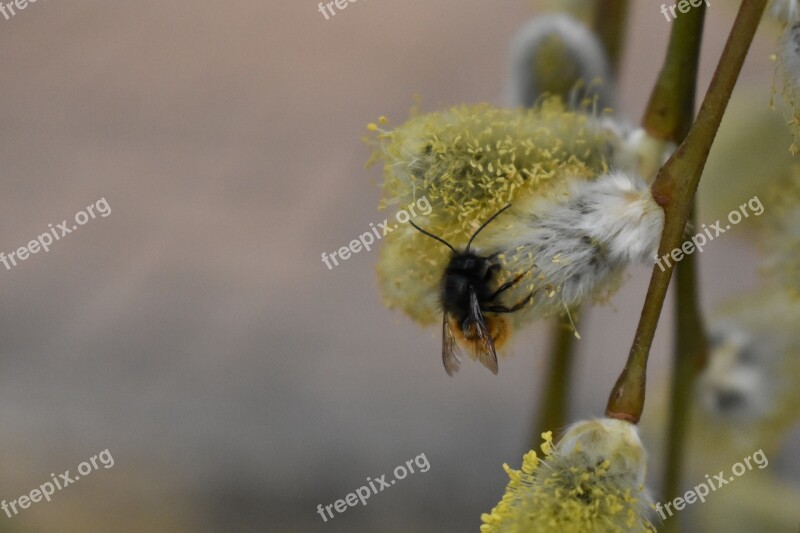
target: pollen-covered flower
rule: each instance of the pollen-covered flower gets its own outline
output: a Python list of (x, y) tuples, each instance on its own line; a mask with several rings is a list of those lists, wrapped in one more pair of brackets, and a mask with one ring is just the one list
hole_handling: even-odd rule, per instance
[[(463, 247), (477, 228), (505, 205), (517, 203), (522, 198), (547, 198), (557, 201), (567, 193), (574, 180), (590, 180), (607, 171), (607, 161), (621, 141), (601, 120), (567, 110), (559, 99), (548, 99), (534, 109), (502, 109), (484, 105), (457, 107), (445, 112), (414, 116), (405, 124), (390, 131), (383, 131), (375, 124), (370, 128), (378, 133), (379, 149), (375, 157), (383, 162), (384, 175), (382, 207), (393, 205), (404, 206), (424, 195), (433, 209), (428, 216), (415, 218), (415, 222), (457, 248)], [(441, 312), (438, 302), (440, 281), (449, 259), (448, 249), (406, 224), (385, 236), (378, 268), (379, 282), (387, 306), (399, 308), (421, 323), (432, 323)], [(491, 248), (480, 236), (474, 244), (478, 250)]]
[(656, 531), (647, 517), (651, 514), (652, 504), (649, 494), (644, 487), (647, 457), (635, 425), (624, 421), (606, 418), (579, 422), (571, 426), (557, 445), (553, 446), (551, 432), (543, 434), (542, 458), (533, 450), (523, 457), (522, 469), (515, 470), (503, 465), (510, 479), (503, 498), (491, 512), (482, 515), (481, 533), (607, 532)]
[(560, 98), (549, 98), (533, 109), (505, 109), (483, 104), (472, 106), (458, 106), (446, 111), (415, 115), (401, 126), (387, 131), (372, 123), (369, 128), (376, 132), (377, 150), (372, 160), (382, 160), (384, 168), (384, 194), (380, 206), (403, 205), (424, 194), (432, 203), (434, 212), (429, 223), (447, 222), (446, 234), (441, 236), (457, 238), (475, 228), (474, 221), (486, 219), (521, 192), (548, 193), (566, 175), (591, 177), (607, 169), (607, 161), (621, 140), (602, 120), (567, 110)]

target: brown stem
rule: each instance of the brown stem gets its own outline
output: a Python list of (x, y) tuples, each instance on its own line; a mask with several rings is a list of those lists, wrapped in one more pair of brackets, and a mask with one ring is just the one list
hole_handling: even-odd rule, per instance
[[(687, 438), (695, 379), (699, 371), (705, 364), (707, 352), (707, 343), (698, 301), (697, 280), (697, 255), (687, 255), (676, 269), (676, 281), (675, 338), (667, 436), (667, 448), (664, 460), (665, 464), (662, 492), (663, 499), (669, 499), (680, 493), (684, 451)], [(664, 523), (664, 531), (678, 531), (679, 521), (677, 517)]]
[(567, 423), (569, 385), (574, 358), (576, 336), (572, 328), (567, 326), (560, 320), (555, 320), (553, 324), (552, 341), (549, 358), (549, 368), (539, 406), (539, 414), (531, 440), (530, 449), (537, 449), (541, 442), (541, 433), (552, 429), (557, 440), (557, 434)]
[(593, 29), (603, 44), (608, 58), (612, 76), (616, 77), (624, 50), (625, 30), (627, 26), (629, 7), (629, 0), (596, 0), (594, 8), (593, 21)]
[[(681, 479), (683, 452), (688, 430), (689, 412), (696, 369), (705, 355), (706, 340), (698, 304), (697, 285), (697, 257), (689, 254), (676, 268), (676, 316), (673, 334), (674, 342), (673, 367), (666, 448), (664, 482), (661, 494), (668, 495), (678, 494)], [(705, 14), (705, 4), (677, 20), (670, 38), (665, 64), (651, 96), (643, 124), (649, 135), (676, 143), (683, 141), (694, 119), (695, 99), (699, 61)], [(679, 521), (675, 519), (664, 525), (667, 530), (677, 527)]]
[(702, 4), (686, 14), (681, 15), (673, 24), (665, 61), (651, 95), (643, 120), (643, 126), (651, 136), (677, 143), (684, 139), (694, 120), (696, 85), (706, 5)]
[[(665, 210), (665, 223), (659, 250), (659, 258), (679, 247), (692, 209), (694, 195), (709, 153), (743, 63), (768, 0), (744, 0), (739, 11), (697, 118), (684, 140), (660, 171), (652, 188), (654, 198)], [(674, 266), (672, 262), (665, 260), (666, 266), (663, 270), (658, 266), (654, 267), (641, 316), (627, 362), (610, 395), (606, 411), (607, 416), (638, 423), (644, 406), (647, 360)]]

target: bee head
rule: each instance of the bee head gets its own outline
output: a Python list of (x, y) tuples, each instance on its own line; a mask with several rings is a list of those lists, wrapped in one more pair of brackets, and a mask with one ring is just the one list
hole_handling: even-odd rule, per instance
[(471, 253), (463, 253), (461, 254), (454, 254), (447, 269), (447, 274), (459, 274), (469, 278), (475, 278), (484, 279), (489, 268), (488, 261), (484, 258)]

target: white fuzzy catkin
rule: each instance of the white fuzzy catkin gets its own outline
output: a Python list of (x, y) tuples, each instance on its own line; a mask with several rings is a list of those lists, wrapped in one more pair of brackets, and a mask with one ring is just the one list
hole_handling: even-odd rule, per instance
[[(704, 474), (725, 469), (758, 451), (771, 460), (786, 453), (789, 436), (800, 419), (800, 386), (800, 334), (797, 329), (800, 318), (800, 300), (780, 287), (771, 287), (740, 295), (717, 312), (709, 324), (710, 351), (708, 363), (697, 382), (697, 414), (689, 431), (691, 441), (686, 444), (692, 451), (688, 458), (686, 478), (701, 480)], [(747, 481), (732, 484), (706, 501), (698, 515), (697, 530), (748, 533), (754, 531), (796, 531), (798, 526), (796, 509), (800, 506), (800, 491), (787, 480), (781, 468), (771, 463), (762, 470), (763, 463), (746, 473)]]
[(791, 24), (798, 21), (800, 18), (800, 6), (797, 0), (774, 0), (771, 4), (769, 10), (770, 14), (779, 21), (784, 24)]
[(506, 99), (511, 106), (531, 107), (543, 94), (560, 95), (574, 108), (580, 107), (597, 96), (597, 108), (603, 109), (612, 105), (613, 91), (609, 67), (602, 45), (594, 34), (582, 23), (566, 14), (538, 16), (521, 29), (513, 39), (510, 51), (510, 76)]
[(613, 151), (612, 162), (613, 167), (627, 172), (631, 172), (643, 178), (646, 183), (651, 184), (654, 180), (659, 169), (664, 165), (676, 146), (673, 142), (668, 141), (651, 136), (643, 127), (631, 128), (618, 119), (613, 119), (605, 116), (601, 122), (607, 130), (614, 132), (613, 138), (618, 139)]
[(796, 408), (800, 393), (796, 384), (800, 376), (800, 360), (796, 357), (800, 350), (800, 335), (796, 327), (800, 320), (800, 299), (780, 287), (749, 294), (725, 306), (710, 324), (709, 331), (711, 346), (708, 363), (698, 381), (700, 403), (710, 418), (738, 427), (763, 424), (773, 431), (792, 423), (800, 416)]
[(501, 251), (497, 259), (510, 280), (525, 272), (525, 277), (505, 292), (503, 299), (507, 306), (522, 301), (532, 294), (532, 302), (518, 313), (525, 316), (541, 316), (573, 307), (607, 287), (628, 266), (634, 263), (654, 260), (663, 227), (663, 210), (656, 204), (647, 185), (638, 177), (620, 172), (611, 172), (591, 181), (579, 179), (572, 180), (561, 194), (519, 201), (494, 227), (487, 228), (486, 242)]

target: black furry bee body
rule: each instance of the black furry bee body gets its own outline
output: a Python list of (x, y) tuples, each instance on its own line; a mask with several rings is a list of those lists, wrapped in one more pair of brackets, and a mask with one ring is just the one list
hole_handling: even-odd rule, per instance
[(501, 265), (495, 261), (496, 255), (482, 256), (470, 251), (471, 243), (481, 230), (511, 205), (507, 205), (495, 214), (475, 231), (464, 250), (459, 251), (447, 242), (411, 223), (420, 232), (443, 243), (451, 249), (452, 255), (442, 277), (440, 293), (440, 301), (443, 312), (442, 339), (442, 360), (447, 374), (452, 376), (460, 367), (461, 353), (459, 345), (466, 347), (472, 356), (497, 375), (498, 369), (496, 349), (507, 341), (510, 331), (508, 320), (500, 315), (517, 311), (527, 304), (532, 295), (512, 307), (505, 306), (498, 300), (502, 293), (519, 281), (525, 273), (496, 287)]

